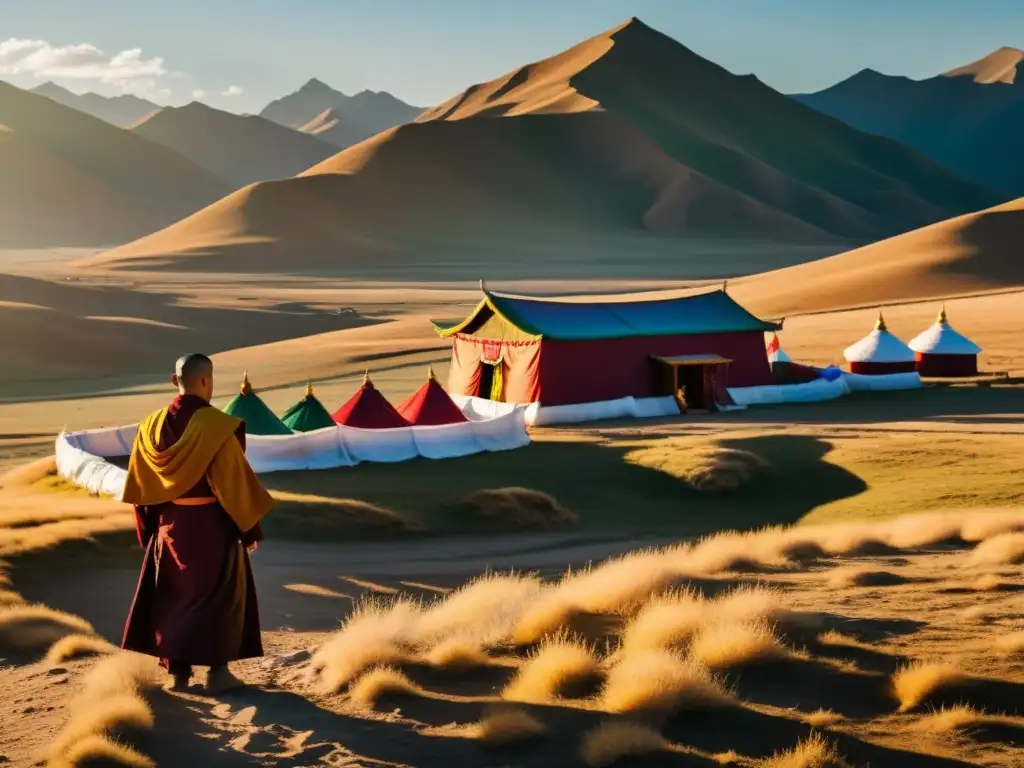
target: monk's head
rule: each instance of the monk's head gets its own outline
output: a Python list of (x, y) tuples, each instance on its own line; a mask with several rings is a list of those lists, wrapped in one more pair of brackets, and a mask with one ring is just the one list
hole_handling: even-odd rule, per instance
[(181, 357), (176, 361), (175, 372), (172, 376), (172, 382), (182, 395), (194, 395), (210, 401), (213, 395), (213, 364), (209, 357), (198, 353), (191, 353)]

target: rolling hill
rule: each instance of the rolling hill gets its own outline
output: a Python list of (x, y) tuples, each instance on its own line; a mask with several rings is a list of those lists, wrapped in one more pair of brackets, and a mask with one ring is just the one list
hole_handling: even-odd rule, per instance
[(347, 147), (380, 132), (415, 119), (423, 109), (409, 105), (386, 92), (363, 91), (351, 96), (343, 93), (314, 78), (305, 83), (300, 89), (268, 104), (261, 112), (260, 116), (284, 126), (317, 134), (341, 147)]
[(121, 127), (127, 127), (149, 114), (161, 108), (158, 104), (143, 98), (130, 94), (108, 97), (91, 92), (76, 94), (52, 82), (47, 82), (30, 90), (31, 92), (51, 99), (59, 103)]
[(221, 179), (165, 147), (45, 97), (0, 82), (0, 248), (72, 247), (107, 247), (132, 240), (202, 208), (230, 191), (230, 187)]
[(1024, 199), (1018, 199), (990, 209), (954, 218), (836, 256), (731, 282), (728, 290), (740, 301), (762, 313), (780, 314), (826, 310), (849, 307), (878, 306), (888, 303), (1020, 287), (1024, 287), (1024, 260), (1020, 255), (1020, 234), (1024, 229)]
[(794, 99), (859, 129), (897, 140), (929, 156), (964, 177), (1014, 195), (1024, 194), (1024, 155), (1019, 148), (1024, 131), (1024, 51), (1012, 48), (1002, 48), (979, 60), (937, 76), (918, 81), (903, 77), (887, 75), (867, 69), (827, 89), (815, 93), (793, 95)]
[(239, 115), (215, 109), (198, 102), (193, 102), (185, 106), (158, 110), (130, 128), (132, 132), (172, 149), (237, 187), (241, 187), (254, 182), (294, 176), (337, 152), (337, 147), (316, 137), (282, 126), (258, 116)]
[[(365, 263), (425, 264), (441, 258), (452, 264), (482, 251), (495, 263), (512, 259), (548, 265), (605, 242), (590, 258), (623, 263), (643, 252), (665, 264), (680, 264), (691, 241), (732, 242), (818, 243), (833, 254), (852, 242), (867, 242), (1000, 202), (1000, 195), (955, 177), (936, 163), (890, 140), (865, 134), (789, 99), (749, 76), (735, 76), (635, 19), (552, 57), (523, 67), (497, 80), (475, 85), (409, 124), (387, 130), (322, 162), (299, 177), (246, 189), (163, 231), (85, 263), (91, 265), (180, 266), (185, 257), (191, 269), (215, 269), (228, 263), (255, 269), (343, 268)], [(767, 258), (748, 272), (780, 265)]]

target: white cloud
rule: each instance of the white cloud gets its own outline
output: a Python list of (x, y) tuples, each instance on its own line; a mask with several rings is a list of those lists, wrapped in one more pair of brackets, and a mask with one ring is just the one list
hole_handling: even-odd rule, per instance
[(228, 97), (233, 97), (242, 95), (243, 91), (242, 87), (235, 85), (230, 85), (226, 90), (221, 93), (221, 96)]
[(129, 49), (111, 55), (88, 43), (56, 47), (47, 41), (12, 38), (0, 42), (0, 74), (28, 74), (40, 79), (47, 78), (98, 82), (114, 86), (124, 91), (143, 92), (152, 91), (156, 79), (168, 74), (164, 61), (161, 57), (145, 58), (140, 48)]
[(192, 99), (202, 99), (206, 97), (207, 93), (201, 89), (196, 90), (192, 91)]

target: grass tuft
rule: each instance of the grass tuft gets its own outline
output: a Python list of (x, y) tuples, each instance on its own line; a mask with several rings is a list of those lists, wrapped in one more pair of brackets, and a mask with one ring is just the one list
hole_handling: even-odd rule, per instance
[(715, 672), (722, 672), (784, 660), (792, 656), (791, 652), (782, 645), (770, 624), (763, 619), (756, 621), (718, 621), (707, 624), (696, 634), (690, 648), (690, 659)]
[(355, 707), (365, 710), (371, 710), (375, 709), (380, 700), (386, 696), (402, 695), (411, 696), (421, 696), (425, 693), (400, 671), (392, 667), (380, 667), (366, 672), (352, 683), (349, 693), (349, 700)]
[(757, 763), (757, 768), (850, 768), (849, 764), (841, 757), (833, 744), (828, 741), (820, 734), (812, 734), (792, 748), (778, 753), (771, 757)]
[(46, 654), (45, 663), (55, 666), (69, 660), (91, 656), (115, 653), (118, 649), (104, 639), (91, 635), (73, 634), (64, 637), (52, 645)]
[(649, 651), (624, 657), (609, 670), (600, 698), (600, 706), (606, 711), (614, 713), (654, 713), (669, 714), (681, 711), (716, 708), (731, 705), (733, 701), (720, 682), (705, 668), (675, 653), (668, 651)]
[(80, 617), (44, 606), (15, 603), (0, 607), (0, 650), (31, 653), (42, 652), (66, 636), (74, 634), (87, 635), (94, 635), (95, 631), (89, 623)]
[(671, 744), (659, 733), (646, 725), (623, 721), (604, 722), (588, 731), (584, 735), (580, 751), (580, 756), (585, 764), (594, 768), (605, 768), (625, 758), (642, 756), (671, 749)]
[(491, 747), (503, 747), (529, 740), (545, 733), (547, 729), (542, 723), (523, 709), (510, 707), (495, 709), (486, 713), (469, 731), (470, 736)]
[(545, 640), (527, 659), (500, 695), (506, 700), (528, 703), (548, 703), (579, 692), (582, 687), (597, 680), (601, 672), (600, 663), (592, 648), (583, 642), (566, 638)]
[(932, 663), (919, 661), (902, 668), (892, 676), (892, 693), (900, 705), (899, 710), (905, 712), (912, 710), (926, 702), (932, 694), (943, 688), (963, 683), (968, 679), (954, 664), (947, 662)]

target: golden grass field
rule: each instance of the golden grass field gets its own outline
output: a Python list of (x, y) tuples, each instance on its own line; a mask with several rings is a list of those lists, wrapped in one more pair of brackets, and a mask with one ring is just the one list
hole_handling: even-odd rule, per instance
[[(253, 689), (216, 700), (154, 689), (150, 663), (114, 654), (140, 562), (130, 511), (113, 501), (91, 498), (55, 477), (48, 457), (56, 431), (127, 423), (167, 401), (167, 359), (194, 347), (215, 353), (219, 404), (227, 402), (246, 369), (259, 394), (278, 413), (300, 397), (308, 377), (332, 410), (355, 390), (365, 368), (395, 403), (421, 385), (430, 362), (444, 378), (446, 353), (427, 322), (467, 313), (479, 294), (465, 283), (210, 275), (196, 285), (173, 275), (87, 275), (65, 282), (69, 255), (55, 254), (35, 262), (14, 259), (0, 286), (0, 316), (12, 322), (10, 364), (0, 376), (0, 510), (0, 556), (9, 561), (0, 600), (0, 699), (7, 701), (0, 751), (12, 764), (86, 764), (104, 754), (119, 764), (276, 765), (734, 765), (751, 767), (1016, 765), (1020, 759), (1021, 633), (1018, 514), (1024, 494), (1018, 463), (1024, 428), (1024, 392), (1018, 384), (938, 388), (714, 415), (537, 429), (528, 449), (456, 460), (265, 476), (279, 508), (267, 522), (269, 539), (254, 556), (268, 658), (238, 667)], [(1019, 374), (1024, 356), (1017, 292), (966, 296), (945, 302), (952, 324), (984, 346), (982, 368)], [(873, 325), (877, 307), (787, 317), (781, 341), (795, 360), (827, 365)], [(905, 340), (934, 321), (937, 301), (886, 306), (888, 326)], [(610, 280), (510, 282), (497, 289), (555, 293), (612, 290)], [(619, 291), (677, 290), (677, 284), (653, 279), (613, 283)], [(756, 311), (772, 311), (770, 296), (759, 299), (741, 282), (736, 293)], [(699, 536), (783, 526), (759, 537), (726, 534), (691, 549)], [(114, 702), (107, 710), (87, 705), (96, 686)], [(951, 515), (903, 525), (904, 516), (931, 511)], [(645, 546), (657, 549), (623, 560), (605, 560)]]

